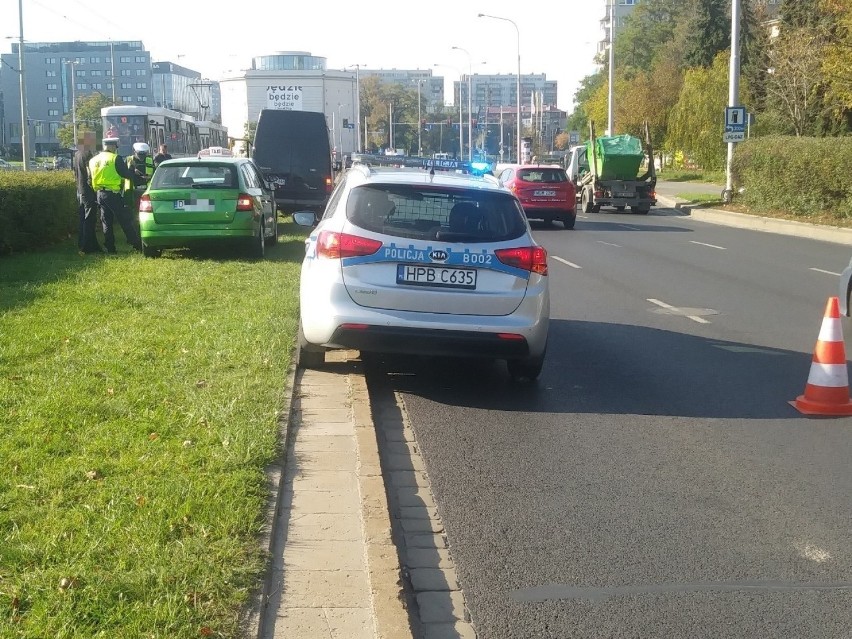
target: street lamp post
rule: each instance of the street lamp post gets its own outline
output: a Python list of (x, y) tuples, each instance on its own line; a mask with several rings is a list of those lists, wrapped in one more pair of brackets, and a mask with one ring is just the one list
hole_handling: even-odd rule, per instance
[(421, 88), (423, 81), (422, 77), (417, 79), (418, 97), (418, 118), (417, 122), (418, 134), (418, 156), (422, 156), (422, 130), (423, 126), (422, 121), (421, 98)]
[(24, 51), (23, 19), (22, 10), (22, 0), (19, 0), (19, 70), (21, 102), (21, 137), (22, 149), (23, 171), (29, 171), (29, 151), (28, 146), (29, 140), (28, 127), (29, 129), (27, 108)]
[(454, 45), (451, 49), (463, 51), (468, 57), (469, 66), (468, 81), (468, 139), (469, 161), (472, 161), (472, 95), (471, 97), (472, 89), (472, 61), (470, 53), (465, 49)]
[(615, 0), (611, 0), (610, 5), (609, 29), (608, 74), (608, 128), (607, 135), (611, 136), (615, 135), (614, 130), (614, 58), (615, 8)]
[(521, 74), (520, 51), (520, 38), (518, 26), (514, 21), (508, 18), (481, 13), (477, 17), (485, 17), (510, 22), (515, 28), (517, 36), (517, 62), (518, 68), (517, 72), (516, 105), (517, 111), (516, 115), (517, 121), (517, 155), (516, 162), (521, 163), (521, 150), (522, 146), (521, 137)]
[(73, 144), (77, 145), (78, 139), (78, 135), (76, 113), (75, 75), (75, 62), (72, 58), (64, 63), (70, 66), (71, 81), (72, 115), (73, 138), (74, 140)]
[[(361, 142), (360, 128), (361, 126), (360, 90), (359, 77), (360, 64), (353, 64), (345, 68), (348, 69), (355, 68), (356, 92), (357, 115), (356, 122), (356, 128), (357, 150), (360, 153), (362, 149)], [(366, 131), (365, 129), (364, 145), (366, 148)]]

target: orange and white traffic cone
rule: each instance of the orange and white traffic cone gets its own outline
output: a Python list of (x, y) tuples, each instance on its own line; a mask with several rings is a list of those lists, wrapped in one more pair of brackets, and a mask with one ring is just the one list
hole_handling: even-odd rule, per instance
[(803, 414), (814, 415), (847, 416), (852, 414), (852, 400), (850, 400), (847, 364), (839, 310), (839, 298), (829, 297), (822, 325), (814, 352), (808, 380), (803, 394), (789, 403)]

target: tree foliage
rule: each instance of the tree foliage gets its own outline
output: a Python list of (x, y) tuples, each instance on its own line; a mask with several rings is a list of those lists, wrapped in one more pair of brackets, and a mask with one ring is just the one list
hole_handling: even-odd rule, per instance
[(827, 85), (827, 95), (837, 106), (842, 111), (852, 110), (852, 0), (823, 0), (821, 8), (830, 18), (831, 22), (834, 26), (833, 37), (826, 44), (823, 50), (822, 69)]
[(73, 118), (76, 117), (78, 133), (80, 137), (82, 130), (95, 131), (96, 140), (101, 141), (103, 130), (101, 114), (101, 109), (112, 104), (111, 100), (99, 92), (78, 97), (73, 112), (65, 115), (63, 119), (64, 124), (57, 130), (57, 135), (61, 148), (74, 148), (78, 142), (74, 140), (73, 123)]
[(724, 120), (722, 115), (727, 104), (728, 90), (728, 71), (730, 56), (729, 52), (722, 52), (716, 58), (710, 68), (696, 67), (686, 72), (678, 101), (672, 109), (668, 124), (667, 148), (680, 150), (705, 169), (718, 169), (724, 167), (726, 159), (726, 148), (722, 141), (724, 129)]
[(710, 67), (718, 54), (722, 51), (729, 48), (731, 40), (730, 22), (726, 14), (727, 0), (698, 0), (695, 12), (691, 20), (691, 30), (693, 34), (692, 46), (687, 50), (685, 60), (690, 67)]

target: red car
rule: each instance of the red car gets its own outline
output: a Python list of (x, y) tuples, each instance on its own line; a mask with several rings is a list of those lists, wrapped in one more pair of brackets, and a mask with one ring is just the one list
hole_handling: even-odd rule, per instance
[(563, 168), (547, 165), (516, 165), (504, 169), (498, 177), (502, 185), (510, 189), (519, 198), (528, 219), (536, 219), (548, 222), (560, 221), (565, 229), (574, 229), (576, 217), (576, 190)]

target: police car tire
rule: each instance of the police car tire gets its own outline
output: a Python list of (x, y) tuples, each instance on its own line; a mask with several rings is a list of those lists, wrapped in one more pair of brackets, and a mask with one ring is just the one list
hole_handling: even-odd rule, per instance
[(313, 369), (321, 367), (325, 362), (325, 350), (320, 347), (316, 347), (308, 343), (305, 338), (300, 320), (298, 328), (297, 339), (298, 350), (297, 357), (297, 367), (305, 369)]

